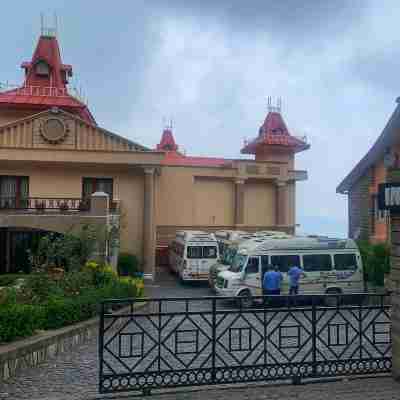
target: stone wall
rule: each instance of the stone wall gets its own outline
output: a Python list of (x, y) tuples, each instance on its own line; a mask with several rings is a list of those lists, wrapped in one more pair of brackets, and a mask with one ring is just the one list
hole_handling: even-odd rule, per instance
[(370, 184), (372, 183), (372, 175), (371, 170), (368, 170), (353, 186), (349, 191), (348, 195), (349, 233), (349, 238), (355, 238), (359, 232), (359, 238), (365, 240), (369, 239), (371, 232), (371, 197), (369, 191)]
[(391, 274), (390, 278), (391, 282), (392, 298), (392, 341), (393, 347), (392, 351), (393, 357), (393, 374), (396, 379), (400, 379), (400, 215), (391, 215), (391, 243), (392, 247), (391, 262)]
[(86, 342), (94, 337), (98, 334), (98, 317), (69, 327), (47, 332), (9, 344), (0, 346), (0, 383), (22, 372), (26, 369), (35, 367), (46, 361), (79, 345)]

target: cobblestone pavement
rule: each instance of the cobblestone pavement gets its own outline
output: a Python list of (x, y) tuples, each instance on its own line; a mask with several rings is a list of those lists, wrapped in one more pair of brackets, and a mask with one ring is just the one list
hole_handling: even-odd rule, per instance
[[(10, 380), (5, 384), (0, 384), (0, 399), (15, 400), (79, 400), (99, 398), (97, 389), (98, 379), (97, 340), (93, 340), (44, 364), (40, 367), (26, 371), (23, 375)], [(218, 390), (209, 387), (190, 391), (175, 391), (168, 394), (154, 394), (151, 398), (156, 400), (189, 399), (198, 399), (206, 397), (203, 391), (207, 390), (207, 400), (244, 399), (269, 399), (292, 400), (303, 399), (311, 400), (324, 399), (359, 400), (363, 399), (379, 400), (400, 399), (400, 385), (389, 378), (353, 380), (330, 383), (294, 386), (290, 385), (276, 386), (268, 385), (262, 387), (248, 384), (245, 388), (234, 387), (228, 390), (224, 389)], [(168, 297), (172, 296), (186, 297), (211, 295), (206, 285), (190, 285), (182, 287), (177, 294), (177, 284), (172, 276), (164, 275), (160, 285), (156, 284), (146, 290), (149, 297)], [(120, 398), (128, 398), (128, 395), (121, 395)]]
[[(98, 380), (97, 340), (95, 339), (76, 348), (72, 352), (63, 354), (45, 363), (40, 367), (28, 370), (22, 375), (9, 380), (5, 383), (0, 383), (0, 399), (15, 400), (80, 400), (95, 396), (98, 392), (97, 388)], [(177, 285), (175, 279), (167, 274), (162, 280), (161, 284), (156, 284), (146, 290), (149, 297), (156, 296), (166, 297), (177, 296)], [(206, 296), (210, 294), (208, 287), (204, 285), (189, 285), (179, 290), (179, 296), (187, 297), (192, 296)]]

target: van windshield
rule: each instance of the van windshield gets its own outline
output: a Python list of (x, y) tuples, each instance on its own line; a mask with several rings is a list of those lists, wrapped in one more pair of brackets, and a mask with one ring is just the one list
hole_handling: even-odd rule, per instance
[(226, 247), (223, 253), (221, 261), (223, 265), (231, 265), (235, 256), (237, 252), (237, 250), (236, 248)]
[(233, 260), (232, 264), (229, 269), (232, 272), (238, 272), (242, 271), (243, 268), (246, 263), (248, 257), (245, 255), (240, 254), (236, 254)]

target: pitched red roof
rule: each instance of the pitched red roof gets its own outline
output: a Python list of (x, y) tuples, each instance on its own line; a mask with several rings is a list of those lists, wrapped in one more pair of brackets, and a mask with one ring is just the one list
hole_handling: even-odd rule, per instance
[[(19, 88), (0, 93), (0, 106), (15, 107), (21, 108), (26, 107), (43, 110), (53, 107), (58, 107), (70, 112), (78, 115), (83, 119), (90, 123), (95, 123), (95, 119), (86, 105), (82, 102), (69, 94), (67, 89), (68, 77), (72, 76), (72, 65), (67, 65), (62, 63), (59, 46), (56, 37), (50, 36), (41, 36), (35, 50), (31, 61), (22, 63), (22, 66), (25, 70), (25, 83)], [(35, 67), (41, 62), (46, 63), (50, 70), (48, 75), (38, 74)]]
[(296, 152), (302, 151), (308, 149), (310, 146), (304, 140), (295, 137), (290, 134), (284, 121), (281, 114), (275, 111), (270, 111), (264, 121), (259, 130), (259, 134), (257, 138), (247, 143), (241, 151), (244, 154), (255, 154), (260, 147), (267, 146), (284, 146)]

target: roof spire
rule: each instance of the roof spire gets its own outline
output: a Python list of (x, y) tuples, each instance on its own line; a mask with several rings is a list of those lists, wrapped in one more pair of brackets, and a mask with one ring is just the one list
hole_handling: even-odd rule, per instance
[(170, 118), (169, 125), (166, 123), (166, 119), (167, 118), (163, 117), (163, 123), (164, 127), (160, 143), (158, 144), (157, 145), (157, 150), (166, 151), (177, 151), (178, 147), (175, 141), (172, 130), (173, 125), (173, 121), (171, 117), (171, 120)]
[(54, 13), (54, 25), (53, 27), (47, 26), (46, 27), (45, 21), (45, 17), (43, 13), (40, 14), (41, 20), (41, 36), (48, 37), (57, 37), (58, 31), (58, 18), (56, 13)]
[(265, 146), (278, 146), (282, 148), (285, 147), (290, 151), (298, 152), (309, 148), (309, 145), (304, 138), (298, 138), (290, 134), (285, 122), (281, 114), (282, 100), (279, 96), (276, 102), (276, 106), (272, 104), (272, 96), (267, 97), (268, 113), (263, 123), (259, 129), (257, 138), (251, 141), (244, 143), (244, 147), (241, 149), (242, 154), (255, 154)]
[(270, 96), (269, 95), (267, 99), (268, 107), (267, 105), (268, 112), (274, 112), (281, 113), (282, 103), (282, 98), (280, 97), (277, 98), (276, 105), (272, 105), (272, 97)]

